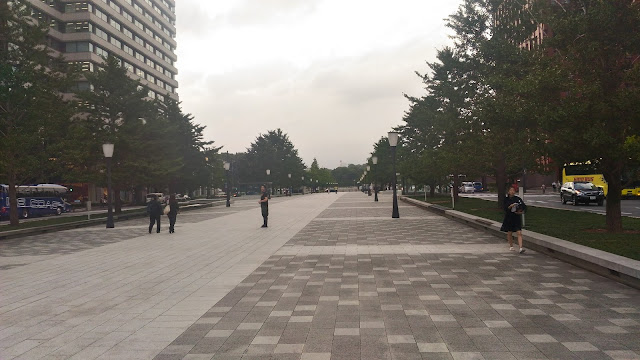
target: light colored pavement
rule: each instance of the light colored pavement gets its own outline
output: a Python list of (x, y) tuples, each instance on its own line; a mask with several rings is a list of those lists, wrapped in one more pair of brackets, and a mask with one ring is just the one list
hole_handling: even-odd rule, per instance
[[(72, 358), (77, 359), (103, 358), (132, 359), (151, 359), (203, 315), (212, 306), (336, 199), (332, 197), (308, 196), (271, 204), (271, 229), (260, 229), (261, 219), (258, 204), (239, 201), (230, 209), (215, 209), (198, 213), (202, 218), (227, 211), (224, 216), (198, 222), (188, 221), (198, 214), (186, 213), (179, 216), (175, 234), (161, 233), (147, 234), (144, 220), (117, 225), (113, 232), (116, 243), (100, 242), (108, 231), (102, 227), (81, 229), (2, 243), (0, 247), (0, 269), (9, 264), (0, 274), (0, 359)], [(75, 240), (67, 247), (66, 238), (82, 237), (86, 240), (78, 246)]]
[(640, 359), (640, 292), (532, 251), (520, 256), (508, 250), (503, 240), (411, 206), (400, 207), (401, 219), (391, 219), (390, 196), (382, 195), (378, 204), (362, 193), (324, 194), (272, 200), (270, 229), (260, 229), (259, 211), (252, 201), (238, 201), (232, 208), (195, 211), (180, 216), (176, 234), (148, 235), (141, 221), (121, 223), (107, 238), (101, 227), (59, 233), (65, 238), (35, 238), (0, 243), (0, 359), (39, 359), (297, 359)]

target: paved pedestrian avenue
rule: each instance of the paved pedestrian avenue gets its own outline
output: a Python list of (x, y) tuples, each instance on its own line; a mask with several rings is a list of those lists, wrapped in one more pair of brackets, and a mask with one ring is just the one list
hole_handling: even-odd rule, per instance
[(238, 201), (230, 208), (216, 208), (180, 213), (175, 234), (168, 234), (166, 224), (162, 234), (148, 234), (143, 219), (122, 222), (109, 232), (101, 226), (0, 242), (0, 359), (305, 359), (640, 359), (640, 292), (530, 250), (522, 256), (509, 251), (504, 240), (401, 203), (399, 219), (391, 219), (390, 195), (382, 195), (379, 203), (362, 193), (339, 193), (272, 199), (268, 229), (260, 229), (261, 221), (257, 200)]

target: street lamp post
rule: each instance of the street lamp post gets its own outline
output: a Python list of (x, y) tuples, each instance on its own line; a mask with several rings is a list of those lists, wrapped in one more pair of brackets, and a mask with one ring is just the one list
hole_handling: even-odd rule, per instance
[(230, 198), (229, 179), (230, 165), (231, 165), (228, 161), (224, 161), (224, 163), (223, 165), (225, 170), (226, 176), (226, 207), (230, 207)]
[(103, 155), (105, 156), (107, 165), (107, 198), (108, 208), (107, 217), (106, 228), (114, 228), (113, 210), (112, 203), (112, 195), (111, 172), (111, 165), (114, 149), (114, 144), (110, 143), (103, 144)]
[(305, 191), (304, 186), (305, 188), (304, 183), (304, 178), (305, 180), (304, 176), (301, 177), (302, 183), (302, 195), (304, 195), (304, 189)]
[(291, 181), (292, 175), (291, 173), (288, 174), (289, 182), (289, 196), (292, 196), (292, 185)]
[(309, 179), (310, 185), (310, 193), (312, 194), (314, 193), (313, 180), (312, 178)]
[[(266, 169), (266, 174), (268, 178), (267, 180), (269, 180), (269, 177), (271, 173), (271, 170), (270, 169)], [(271, 186), (268, 188), (270, 188), (270, 192), (272, 192)], [(269, 183), (269, 181), (266, 182)]]
[(377, 183), (376, 172), (377, 168), (378, 158), (377, 156), (373, 156), (372, 158), (372, 162), (374, 166), (374, 173), (373, 178), (374, 176), (374, 191), (375, 197), (374, 201), (377, 202), (378, 202), (378, 194)]
[(393, 203), (392, 218), (399, 218), (398, 204), (397, 199), (397, 186), (396, 163), (396, 149), (398, 142), (399, 134), (396, 132), (388, 132), (388, 140), (392, 150), (393, 172)]

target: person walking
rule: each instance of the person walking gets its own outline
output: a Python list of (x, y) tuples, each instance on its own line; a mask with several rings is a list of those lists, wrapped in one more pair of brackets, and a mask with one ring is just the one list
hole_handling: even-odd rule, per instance
[(263, 184), (261, 187), (261, 197), (259, 203), (261, 207), (261, 211), (263, 219), (263, 223), (262, 228), (266, 228), (269, 226), (267, 225), (268, 219), (268, 213), (269, 215), (268, 208), (269, 195), (267, 192), (266, 188)]
[(552, 184), (553, 191), (555, 194), (557, 186), (555, 180)]
[(160, 234), (160, 221), (163, 210), (157, 195), (154, 195), (151, 200), (147, 205), (147, 212), (149, 216), (149, 233), (151, 234), (154, 224), (158, 223), (157, 224), (156, 232)]
[(509, 187), (508, 195), (504, 200), (504, 206), (505, 216), (500, 230), (507, 233), (507, 240), (511, 251), (514, 251), (513, 242), (513, 232), (515, 232), (517, 236), (520, 254), (524, 253), (522, 234), (522, 220), (521, 216), (526, 209), (526, 205), (522, 199), (515, 195), (516, 191), (515, 187)]
[(175, 233), (175, 229), (174, 228), (176, 221), (179, 208), (178, 202), (177, 202), (175, 194), (171, 194), (168, 202), (169, 210), (167, 214), (169, 221), (169, 233)]

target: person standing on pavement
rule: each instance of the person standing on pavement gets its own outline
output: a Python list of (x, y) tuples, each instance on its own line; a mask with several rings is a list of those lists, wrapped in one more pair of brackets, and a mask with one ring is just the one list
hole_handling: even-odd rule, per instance
[(263, 223), (262, 228), (266, 228), (269, 226), (267, 225), (268, 219), (268, 207), (269, 195), (267, 192), (266, 188), (263, 184), (261, 187), (261, 197), (259, 203), (261, 207), (261, 211), (263, 219)]
[(154, 195), (150, 202), (147, 205), (147, 212), (149, 215), (149, 233), (151, 234), (154, 224), (157, 223), (156, 233), (160, 233), (160, 221), (163, 210), (157, 195)]
[(170, 208), (168, 213), (167, 214), (169, 221), (169, 233), (175, 233), (175, 229), (174, 228), (176, 221), (179, 208), (178, 202), (177, 202), (175, 194), (171, 194), (169, 198), (168, 205)]
[(503, 204), (504, 206), (505, 216), (500, 230), (507, 233), (507, 240), (511, 251), (514, 251), (513, 242), (513, 231), (517, 234), (520, 254), (524, 253), (522, 234), (522, 220), (521, 216), (526, 209), (526, 205), (522, 199), (515, 195), (516, 191), (515, 187), (509, 187), (508, 195), (504, 200)]

